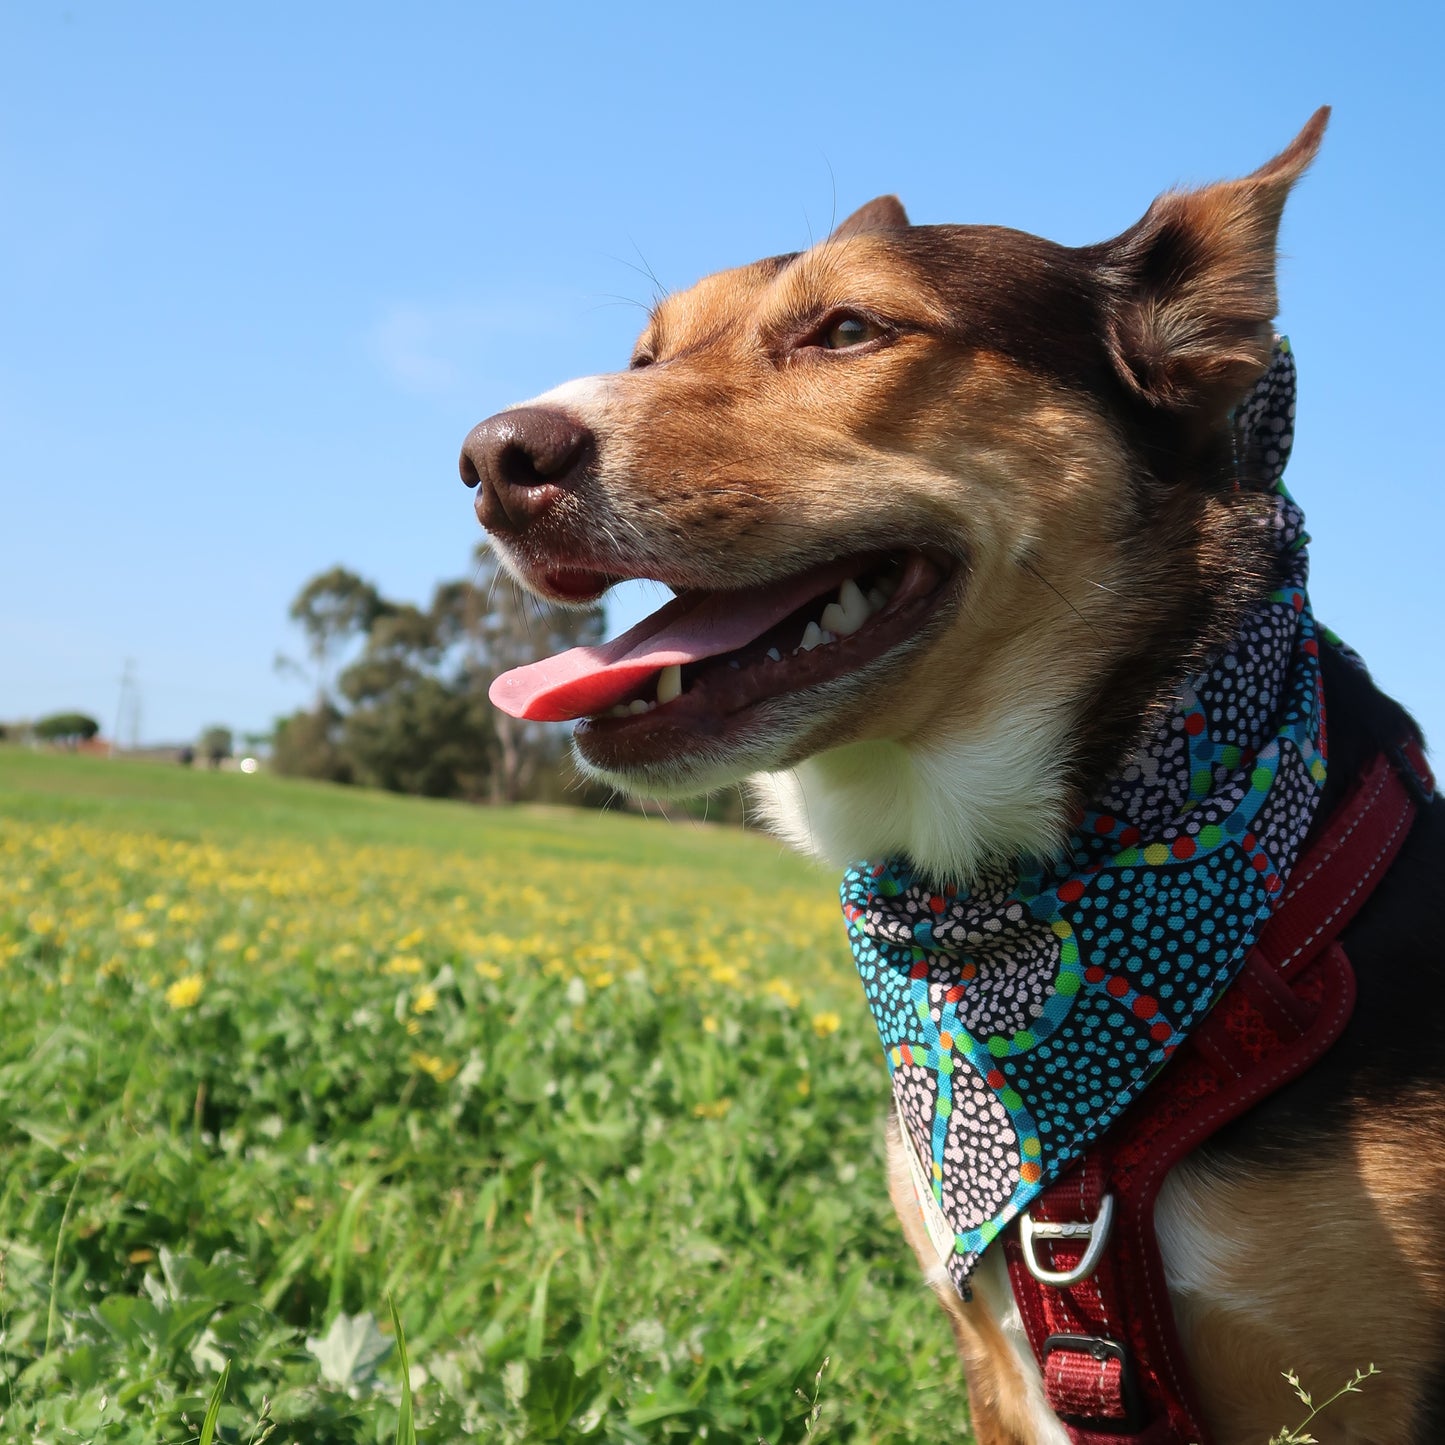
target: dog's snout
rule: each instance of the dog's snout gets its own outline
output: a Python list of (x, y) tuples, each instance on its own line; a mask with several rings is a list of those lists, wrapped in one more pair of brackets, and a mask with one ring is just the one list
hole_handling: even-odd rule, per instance
[(566, 489), (579, 483), (595, 458), (596, 444), (592, 431), (562, 412), (542, 407), (522, 407), (497, 414), (478, 424), (469, 434), (463, 446), (459, 466), (465, 485), (478, 488), (476, 507), (480, 521), (489, 530), (520, 532), (543, 514)]

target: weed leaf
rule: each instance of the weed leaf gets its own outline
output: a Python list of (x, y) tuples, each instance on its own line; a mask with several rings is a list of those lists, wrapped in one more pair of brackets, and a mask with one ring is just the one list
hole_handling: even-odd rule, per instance
[(375, 1379), (376, 1367), (392, 1348), (392, 1343), (379, 1329), (375, 1318), (369, 1311), (354, 1316), (338, 1313), (324, 1338), (308, 1337), (305, 1342), (306, 1350), (318, 1360), (322, 1379), (356, 1399), (366, 1393)]

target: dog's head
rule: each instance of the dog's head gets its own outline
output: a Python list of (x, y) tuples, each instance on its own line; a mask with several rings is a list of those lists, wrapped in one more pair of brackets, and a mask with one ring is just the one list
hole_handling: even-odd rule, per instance
[(1087, 786), (1123, 754), (1156, 706), (1233, 627), (1268, 578), (1259, 499), (1236, 488), (1228, 415), (1267, 364), (1271, 345), (1277, 229), (1287, 192), (1315, 154), (1329, 113), (1321, 109), (1283, 154), (1244, 179), (1162, 197), (1116, 240), (1076, 250), (996, 227), (912, 226), (893, 197), (868, 203), (815, 248), (716, 275), (658, 304), (625, 372), (574, 382), (483, 422), (467, 437), (460, 466), (499, 553), (521, 584), (556, 602), (590, 602), (622, 578), (655, 578), (678, 596), (617, 643), (556, 658), (498, 680), (492, 697), (519, 716), (578, 719), (575, 747), (586, 768), (628, 792), (693, 794), (752, 775), (783, 832), (831, 857), (904, 851), (935, 874), (966, 875), (985, 856), (1048, 850)]

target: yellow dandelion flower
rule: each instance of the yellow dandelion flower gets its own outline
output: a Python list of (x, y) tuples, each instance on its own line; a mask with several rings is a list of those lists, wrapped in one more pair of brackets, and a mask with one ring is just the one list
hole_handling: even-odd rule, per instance
[(774, 977), (765, 984), (765, 993), (780, 1000), (788, 1008), (796, 1008), (801, 1002), (801, 995), (796, 987), (786, 980)]
[(413, 1068), (432, 1077), (437, 1083), (445, 1083), (458, 1073), (458, 1065), (454, 1062), (446, 1061), (437, 1056), (417, 1051), (410, 1054), (410, 1062)]
[(692, 1111), (695, 1117), (713, 1119), (721, 1119), (729, 1112), (732, 1102), (731, 1098), (723, 1098), (712, 1102), (700, 1103), (694, 1106)]
[(422, 1026), (420, 1020), (414, 1017), (407, 1020), (405, 1026), (405, 1030), (408, 1035), (413, 1037), (421, 1033)]
[(825, 1011), (813, 1015), (812, 1024), (815, 1034), (820, 1038), (825, 1038), (837, 1032), (841, 1025), (841, 1017), (837, 1012)]
[(487, 961), (478, 961), (474, 966), (475, 971), (482, 979), (490, 981), (499, 981), (503, 976), (503, 970), (497, 965)]
[(189, 1009), (198, 1003), (203, 993), (203, 978), (198, 974), (190, 974), (178, 979), (167, 988), (164, 995), (166, 1001), (173, 1010)]
[(413, 1014), (422, 1015), (430, 1012), (435, 1008), (438, 1001), (437, 991), (432, 987), (428, 985), (416, 989), (412, 1005)]
[(716, 1017), (709, 1015), (702, 1018), (702, 1027), (705, 1032), (709, 1034), (716, 1034), (720, 1028)]
[(421, 973), (423, 966), (421, 959), (414, 955), (408, 954), (397, 954), (384, 965), (382, 971), (390, 975), (415, 975)]

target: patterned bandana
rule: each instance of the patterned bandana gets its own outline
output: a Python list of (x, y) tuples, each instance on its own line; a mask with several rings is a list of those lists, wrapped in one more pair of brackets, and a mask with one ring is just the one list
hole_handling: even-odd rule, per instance
[(1279, 340), (1268, 370), (1234, 418), (1241, 475), (1262, 477), (1274, 497), (1273, 538), (1287, 571), (1284, 585), (1251, 611), (1237, 637), (1181, 689), (1170, 713), (1091, 802), (1060, 856), (1003, 866), (937, 892), (903, 859), (851, 867), (841, 889), (851, 946), (885, 1050), (919, 1204), (935, 1245), (962, 1293), (983, 1249), (1136, 1098), (1233, 979), (1291, 873), (1326, 777), (1317, 640), (1306, 592), (1307, 556), (1302, 514), (1280, 481), (1293, 438), (1295, 366), (1287, 341)]

